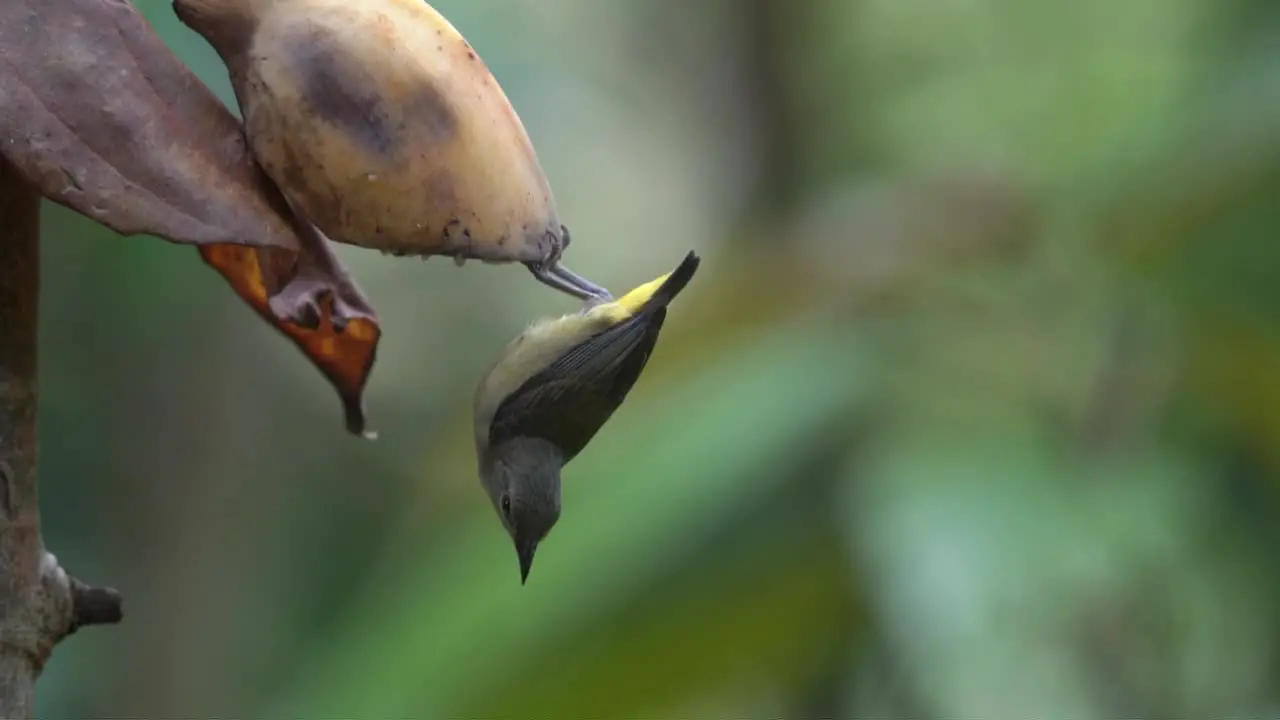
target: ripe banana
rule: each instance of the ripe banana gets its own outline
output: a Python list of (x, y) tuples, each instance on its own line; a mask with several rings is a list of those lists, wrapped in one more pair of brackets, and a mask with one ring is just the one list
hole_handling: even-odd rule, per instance
[(559, 261), (571, 238), (560, 221), (550, 186), (520, 119), (484, 62), (450, 22), (423, 0), (173, 0), (177, 17), (208, 40), (227, 65), (251, 150), (266, 174), (279, 186), (294, 208), (332, 240), (400, 255), (451, 255), (460, 263), (471, 257), (489, 263), (522, 262), (545, 284), (585, 300), (611, 299), (607, 290), (573, 273)]

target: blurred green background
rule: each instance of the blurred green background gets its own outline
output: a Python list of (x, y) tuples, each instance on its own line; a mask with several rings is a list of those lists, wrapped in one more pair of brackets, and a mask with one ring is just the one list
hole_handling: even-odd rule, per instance
[[(690, 248), (703, 254), (702, 270), (674, 307), (654, 359), (625, 406), (565, 473), (564, 515), (522, 588), (514, 552), (477, 482), (470, 434), (472, 388), (502, 345), (535, 317), (573, 308), (518, 268), (402, 260), (343, 246), (339, 251), (378, 310), (385, 334), (366, 400), (377, 443), (346, 435), (336, 395), (302, 356), (241, 303), (191, 249), (143, 238), (122, 239), (58, 207), (45, 208), (41, 487), (47, 543), (73, 573), (124, 592), (125, 624), (80, 632), (57, 649), (41, 683), (40, 717), (1129, 717), (1262, 716), (1280, 713), (1280, 474), (1280, 62), (1280, 6), (1271, 0), (438, 0), (435, 4), (479, 50), (523, 117), (574, 237), (570, 266), (619, 292), (669, 271)], [(138, 2), (166, 41), (229, 103), (226, 73), (204, 41), (176, 21), (167, 1)]]

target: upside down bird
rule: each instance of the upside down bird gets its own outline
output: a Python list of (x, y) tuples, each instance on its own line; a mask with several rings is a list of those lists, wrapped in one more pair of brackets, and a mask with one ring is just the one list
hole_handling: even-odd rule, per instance
[(666, 317), (668, 304), (685, 288), (699, 266), (700, 258), (691, 251), (674, 271), (632, 290), (621, 298), (554, 319), (537, 321), (509, 343), (480, 383), (475, 396), (475, 442), (481, 482), (517, 551), (522, 583), (526, 582), (538, 546), (558, 521), (561, 510), (561, 471), (591, 440), (632, 390), (653, 352)]

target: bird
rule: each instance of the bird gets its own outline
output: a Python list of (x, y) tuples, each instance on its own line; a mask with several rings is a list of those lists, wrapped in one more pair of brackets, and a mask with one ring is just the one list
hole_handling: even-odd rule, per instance
[(526, 584), (537, 549), (559, 520), (561, 509), (561, 472), (587, 445), (627, 398), (653, 353), (666, 318), (668, 305), (689, 284), (701, 261), (692, 250), (673, 271), (636, 288), (616, 300), (587, 303), (581, 310), (557, 318), (536, 320), (507, 345), (481, 379), (474, 396), (474, 430), (478, 472), (481, 484), (517, 552), (522, 585)]

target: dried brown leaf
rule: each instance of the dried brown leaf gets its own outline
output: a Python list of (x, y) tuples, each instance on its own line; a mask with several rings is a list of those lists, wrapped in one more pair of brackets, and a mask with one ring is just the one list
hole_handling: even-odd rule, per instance
[(178, 60), (131, 3), (121, 0), (6, 0), (0, 4), (0, 151), (41, 194), (124, 235), (151, 234), (176, 243), (199, 245), (202, 256), (263, 317), (295, 342), (333, 383), (342, 398), (349, 430), (363, 433), (362, 395), (381, 334), (374, 311), (339, 263), (324, 238), (296, 220), (281, 195), (250, 158), (239, 122), (207, 87)]
[(201, 245), (200, 252), (205, 262), (220, 272), (238, 294), (257, 312), (298, 346), (333, 384), (343, 403), (346, 426), (351, 433), (366, 434), (362, 398), (363, 388), (374, 361), (381, 332), (375, 314), (323, 238), (308, 226), (300, 235), (304, 246), (301, 254), (270, 248), (256, 248), (227, 244)]

